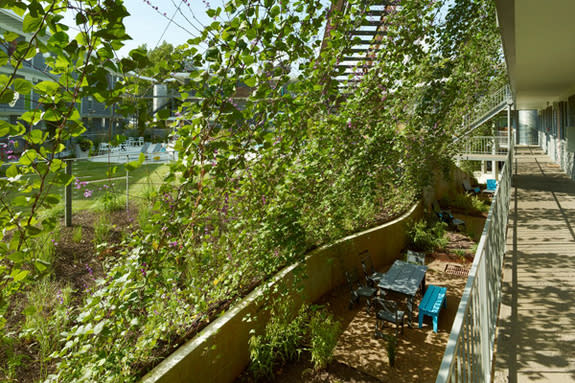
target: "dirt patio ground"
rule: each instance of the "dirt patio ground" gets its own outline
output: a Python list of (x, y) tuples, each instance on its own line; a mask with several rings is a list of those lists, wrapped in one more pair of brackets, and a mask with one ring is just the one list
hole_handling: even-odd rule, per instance
[[(388, 357), (386, 349), (386, 340), (374, 337), (375, 321), (374, 312), (368, 315), (365, 310), (358, 310), (340, 337), (334, 353), (336, 361), (376, 378), (384, 382), (435, 382), (451, 329), (467, 279), (466, 277), (447, 274), (444, 267), (448, 264), (462, 266), (468, 269), (470, 264), (460, 265), (438, 258), (428, 264), (429, 268), (426, 275), (426, 283), (443, 287), (447, 287), (447, 308), (443, 308), (440, 313), (438, 323), (438, 333), (433, 332), (431, 318), (425, 316), (422, 329), (418, 328), (418, 314), (417, 309), (414, 314), (412, 326), (406, 326), (403, 333), (398, 338), (396, 359), (394, 369), (389, 366)], [(386, 324), (385, 335), (395, 335), (395, 329), (392, 325)], [(419, 296), (415, 302), (421, 301)]]

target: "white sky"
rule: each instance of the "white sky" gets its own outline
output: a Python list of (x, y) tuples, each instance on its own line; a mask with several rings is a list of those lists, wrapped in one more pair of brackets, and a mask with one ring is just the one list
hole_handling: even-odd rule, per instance
[[(130, 15), (124, 20), (127, 32), (133, 40), (126, 42), (126, 46), (119, 51), (119, 56), (126, 56), (131, 49), (135, 49), (142, 44), (147, 44), (148, 49), (153, 49), (159, 43), (165, 41), (175, 46), (184, 43), (189, 39), (199, 35), (199, 30), (203, 29), (202, 25), (206, 25), (213, 21), (205, 13), (207, 8), (203, 0), (125, 0), (125, 5)], [(205, 1), (213, 7), (222, 6), (223, 0)], [(157, 11), (152, 7), (158, 7)], [(173, 16), (173, 22), (169, 22)]]

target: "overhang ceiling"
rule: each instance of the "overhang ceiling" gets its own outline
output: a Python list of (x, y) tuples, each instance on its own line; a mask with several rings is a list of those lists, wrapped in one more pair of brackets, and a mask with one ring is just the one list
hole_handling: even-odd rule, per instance
[(541, 109), (553, 102), (563, 100), (575, 93), (575, 0), (495, 0), (510, 80), (515, 97), (516, 109)]

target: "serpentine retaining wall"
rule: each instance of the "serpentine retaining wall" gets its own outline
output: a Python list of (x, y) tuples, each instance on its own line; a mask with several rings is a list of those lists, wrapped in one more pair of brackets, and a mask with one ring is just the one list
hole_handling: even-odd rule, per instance
[(217, 383), (233, 382), (249, 362), (248, 340), (253, 330), (260, 334), (268, 320), (267, 308), (271, 306), (269, 298), (281, 286), (294, 286), (294, 280), (297, 286), (291, 290), (294, 301), (299, 305), (303, 302), (312, 303), (333, 289), (344, 283), (344, 271), (355, 267), (360, 270), (360, 259), (358, 254), (364, 250), (368, 250), (376, 268), (389, 264), (399, 257), (401, 251), (406, 245), (406, 225), (411, 221), (421, 218), (423, 214), (422, 204), (418, 203), (400, 218), (377, 227), (349, 236), (331, 244), (312, 251), (303, 262), (286, 267), (272, 278), (269, 282), (259, 287), (208, 326), (197, 336), (183, 345), (143, 378), (142, 383), (210, 382)]

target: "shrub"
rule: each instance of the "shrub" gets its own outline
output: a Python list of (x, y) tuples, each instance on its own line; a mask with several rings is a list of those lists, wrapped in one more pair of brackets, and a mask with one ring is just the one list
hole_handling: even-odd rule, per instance
[(307, 328), (306, 324), (308, 320), (307, 306), (303, 305), (297, 313), (293, 314), (293, 302), (290, 300), (284, 300), (271, 310), (271, 318), (266, 326), (264, 334), (260, 335), (253, 334), (249, 341), (250, 358), (251, 362), (250, 367), (250, 371), (255, 379), (270, 378), (273, 376), (274, 367), (294, 359), (299, 356), (303, 348)]
[(113, 190), (109, 190), (104, 194), (102, 198), (102, 202), (104, 207), (104, 210), (108, 212), (112, 212), (121, 210), (125, 208), (125, 199), (119, 197), (117, 192)]
[(69, 310), (69, 306), (71, 299), (72, 289), (68, 287), (60, 288), (57, 284), (46, 279), (42, 279), (32, 290), (27, 293), (28, 305), (24, 310), (25, 320), (20, 336), (24, 339), (35, 341), (38, 345), (39, 349), (39, 357), (41, 376), (45, 377), (47, 373), (45, 364), (50, 354), (57, 349), (59, 339), (59, 335), (63, 333), (66, 329), (70, 320)]
[(102, 243), (107, 242), (109, 235), (111, 223), (110, 224), (109, 216), (103, 213), (97, 220), (94, 226), (94, 237), (93, 241), (96, 246)]
[(322, 310), (314, 313), (309, 324), (311, 341), (311, 359), (316, 370), (324, 369), (333, 358), (333, 351), (337, 343), (337, 341), (340, 331), (340, 323), (330, 314)]
[(484, 213), (489, 211), (489, 205), (478, 197), (467, 194), (457, 194), (450, 203), (452, 207), (463, 210), (466, 214), (471, 215)]
[(78, 226), (74, 227), (72, 235), (72, 241), (76, 243), (80, 243), (82, 240), (83, 235), (83, 231), (82, 226)]
[(87, 152), (88, 151), (92, 148), (93, 144), (92, 141), (86, 138), (83, 138), (78, 141), (78, 144), (80, 148), (83, 152)]
[(419, 251), (430, 251), (438, 248), (442, 248), (447, 245), (448, 241), (445, 237), (445, 235), (447, 224), (439, 221), (432, 224), (425, 220), (419, 220), (409, 229), (408, 234), (409, 247), (414, 250)]

